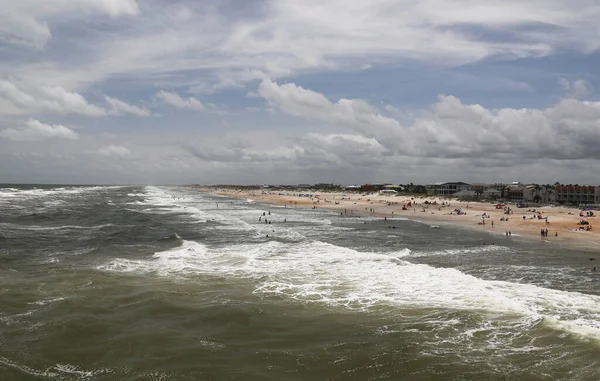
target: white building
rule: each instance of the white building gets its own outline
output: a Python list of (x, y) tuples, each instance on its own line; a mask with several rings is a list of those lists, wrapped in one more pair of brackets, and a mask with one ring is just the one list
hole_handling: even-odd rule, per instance
[(458, 192), (465, 190), (470, 190), (471, 185), (463, 182), (442, 182), (426, 185), (427, 195), (438, 195), (442, 196), (447, 195), (452, 195)]

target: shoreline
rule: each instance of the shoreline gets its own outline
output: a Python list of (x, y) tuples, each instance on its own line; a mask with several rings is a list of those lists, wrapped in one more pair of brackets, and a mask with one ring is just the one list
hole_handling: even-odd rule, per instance
[[(224, 189), (201, 187), (186, 187), (186, 189), (218, 196), (247, 199), (260, 203), (307, 209), (324, 209), (341, 214), (385, 218), (403, 218), (424, 223), (436, 222), (440, 224), (476, 230), (498, 235), (498, 239), (506, 237), (506, 232), (511, 232), (510, 238), (514, 235), (516, 239), (540, 240), (540, 244), (555, 244), (600, 253), (600, 230), (579, 230), (580, 212), (578, 208), (559, 206), (547, 206), (540, 208), (519, 208), (511, 204), (505, 204), (512, 209), (512, 214), (505, 214), (504, 209), (497, 209), (493, 203), (469, 202), (432, 196), (426, 197), (415, 197), (400, 195), (386, 195), (370, 194), (366, 195), (326, 192), (311, 192), (320, 197), (299, 197), (300, 191), (272, 192), (259, 189)], [(586, 218), (592, 227), (599, 216)], [(540, 234), (542, 229), (548, 229), (548, 235), (544, 237)], [(405, 210), (401, 209), (410, 202), (413, 204)], [(455, 210), (462, 210), (465, 214), (458, 215)]]

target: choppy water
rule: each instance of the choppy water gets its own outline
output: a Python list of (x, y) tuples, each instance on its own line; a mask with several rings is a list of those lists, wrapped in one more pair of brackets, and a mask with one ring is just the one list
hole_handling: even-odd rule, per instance
[(591, 271), (593, 253), (565, 249), (548, 244), (399, 219), (384, 221), (368, 217), (342, 216), (324, 211), (267, 206), (236, 199), (217, 198), (179, 188), (141, 187), (38, 187), (7, 186), (0, 189), (0, 380), (493, 380), (600, 380), (600, 275)]

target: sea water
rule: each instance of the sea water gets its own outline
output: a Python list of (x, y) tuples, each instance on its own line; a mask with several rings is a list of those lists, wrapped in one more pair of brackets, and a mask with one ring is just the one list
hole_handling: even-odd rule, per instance
[(380, 218), (263, 204), (259, 197), (253, 200), (216, 197), (183, 188), (142, 186), (104, 187), (7, 185), (0, 189), (0, 380), (500, 380), (600, 380), (600, 276), (592, 270), (594, 253), (541, 241), (481, 232), (401, 218)]

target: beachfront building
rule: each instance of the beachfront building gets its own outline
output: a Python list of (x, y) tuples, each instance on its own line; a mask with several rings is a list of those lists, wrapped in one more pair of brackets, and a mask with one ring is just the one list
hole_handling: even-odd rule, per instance
[(487, 184), (487, 189), (493, 189), (498, 191), (501, 193), (503, 193), (506, 188), (508, 184), (502, 183), (495, 183), (491, 184)]
[(526, 187), (520, 183), (515, 183), (508, 185), (505, 189), (505, 199), (514, 202), (522, 202), (524, 198), (524, 194), (526, 190)]
[(318, 183), (313, 186), (314, 190), (315, 189), (332, 190), (341, 188), (340, 185), (339, 185), (332, 183)]
[(360, 188), (361, 191), (364, 192), (373, 192), (378, 191), (384, 189), (384, 185), (386, 184), (374, 183), (376, 184), (363, 184)]
[(426, 185), (426, 190), (428, 195), (432, 195), (447, 196), (453, 195), (458, 192), (465, 190), (471, 190), (471, 185), (467, 183), (461, 182), (440, 182), (437, 183)]
[(392, 190), (398, 192), (404, 191), (404, 187), (402, 185), (396, 184), (386, 184), (383, 186), (383, 190)]
[(462, 190), (453, 194), (453, 197), (462, 198), (473, 198), (477, 197), (478, 193), (476, 191), (472, 190)]
[(475, 192), (477, 194), (482, 194), (487, 188), (488, 190), (488, 184), (482, 183), (472, 183), (470, 189), (471, 190)]
[(525, 186), (523, 193), (523, 202), (528, 203), (554, 203), (556, 194), (554, 189), (554, 187), (546, 185), (531, 184)]
[(577, 184), (574, 185), (570, 184), (568, 185), (556, 185), (554, 190), (555, 194), (555, 201), (560, 204), (585, 205), (593, 205), (600, 204), (600, 186), (579, 185)]
[(501, 191), (490, 187), (490, 188), (485, 189), (482, 194), (482, 197), (485, 199), (491, 200), (495, 200), (501, 197), (502, 196), (502, 192)]

